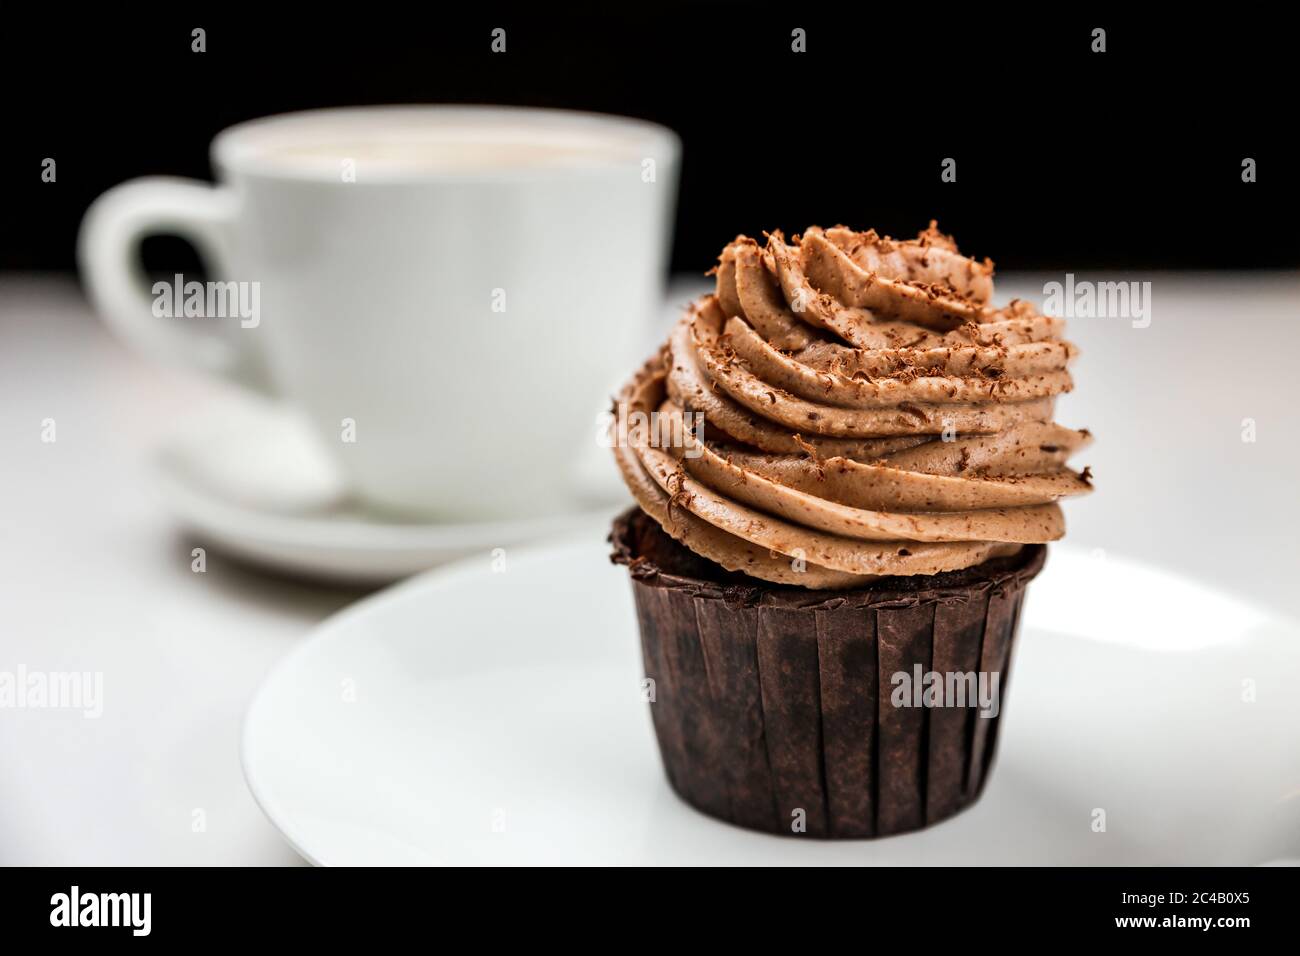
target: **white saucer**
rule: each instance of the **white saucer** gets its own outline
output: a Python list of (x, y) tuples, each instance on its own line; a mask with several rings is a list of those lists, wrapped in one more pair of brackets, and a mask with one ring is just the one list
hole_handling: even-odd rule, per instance
[(245, 560), (291, 573), (357, 583), (386, 583), (474, 553), (483, 555), (576, 529), (605, 529), (625, 496), (608, 453), (592, 446), (593, 460), (579, 477), (582, 495), (573, 514), (517, 520), (470, 523), (402, 523), (377, 519), (351, 501), (335, 466), (304, 424), (289, 411), (258, 403), (234, 401), (224, 404), (216, 416), (193, 426), (161, 448), (153, 460), (155, 482), (170, 512), (203, 543), (207, 542)]
[[(244, 772), (256, 801), (299, 853), (317, 864), (1250, 864), (1300, 857), (1300, 696), (1300, 628), (1186, 580), (1124, 560), (1094, 558), (1057, 546), (1030, 591), (993, 777), (976, 806), (928, 830), (882, 840), (829, 842), (758, 834), (712, 820), (679, 801), (663, 776), (640, 686), (639, 648), (627, 574), (607, 561), (607, 546), (593, 539), (512, 556), (500, 572), (481, 560), (425, 575), (352, 606), (321, 626), (268, 675), (246, 714), (242, 748)], [(1255, 703), (1243, 702), (1243, 680), (1254, 680)], [(1097, 809), (1105, 810), (1106, 832), (1094, 832)]]

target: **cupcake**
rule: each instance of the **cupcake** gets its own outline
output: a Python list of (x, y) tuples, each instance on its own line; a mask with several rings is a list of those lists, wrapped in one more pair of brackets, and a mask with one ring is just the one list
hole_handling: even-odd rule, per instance
[(1090, 478), (1065, 464), (1090, 436), (1052, 421), (1055, 396), (1072, 388), (1068, 366), (1078, 351), (1063, 338), (1064, 322), (1019, 301), (993, 306), (993, 262), (965, 257), (934, 224), (907, 242), (840, 227), (733, 240), (720, 255), (714, 292), (691, 304), (661, 350), (631, 379), (615, 401), (613, 445), (622, 476), (639, 505), (614, 523), (614, 559), (631, 571), (652, 719), (669, 783), (683, 799), (708, 815), (761, 831), (835, 838), (883, 836), (934, 824), (974, 802), (988, 777), (1025, 587), (1044, 565), (1046, 545), (1065, 531), (1058, 499), (1091, 491)]

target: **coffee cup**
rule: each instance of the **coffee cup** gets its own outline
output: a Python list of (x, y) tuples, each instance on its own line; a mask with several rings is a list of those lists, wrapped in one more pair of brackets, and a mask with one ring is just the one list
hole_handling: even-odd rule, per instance
[[(211, 373), (298, 408), (334, 457), (359, 502), (378, 513), (448, 521), (502, 520), (574, 509), (574, 466), (592, 442), (593, 422), (610, 391), (610, 370), (627, 367), (644, 338), (646, 322), (661, 300), (681, 148), (675, 133), (653, 124), (619, 117), (522, 108), (424, 106), (331, 109), (264, 118), (229, 128), (211, 144), (217, 184), (151, 177), (119, 185), (93, 203), (82, 225), (77, 254), (89, 295), (106, 322), (128, 343), (159, 359)], [(152, 234), (177, 234), (191, 241), (205, 264), (206, 282), (182, 276), (150, 283), (139, 264), (139, 241)]]

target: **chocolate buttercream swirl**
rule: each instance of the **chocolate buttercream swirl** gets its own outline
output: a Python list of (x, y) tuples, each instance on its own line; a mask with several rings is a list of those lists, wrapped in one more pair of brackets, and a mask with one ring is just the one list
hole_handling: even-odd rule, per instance
[(787, 242), (781, 232), (768, 233), (765, 245), (741, 235), (723, 250), (716, 272), (716, 292), (692, 303), (664, 346), (617, 398), (619, 420), (638, 423), (614, 442), (621, 473), (643, 509), (679, 542), (726, 568), (768, 581), (814, 588), (855, 588), (882, 576), (931, 574), (967, 567), (1064, 534), (1059, 498), (1091, 491), (1088, 475), (1067, 468), (1066, 459), (1091, 437), (1052, 422), (1055, 396), (1073, 387), (1068, 367), (1078, 350), (1061, 338), (1065, 323), (1020, 301), (993, 307), (993, 262), (969, 259), (933, 223), (914, 240), (898, 241), (874, 233), (814, 227)]

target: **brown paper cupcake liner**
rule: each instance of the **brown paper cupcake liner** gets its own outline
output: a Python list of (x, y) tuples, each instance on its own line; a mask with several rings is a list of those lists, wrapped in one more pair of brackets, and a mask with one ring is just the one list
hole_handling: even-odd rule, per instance
[[(760, 831), (837, 838), (886, 836), (930, 825), (959, 811), (976, 800), (987, 778), (1006, 697), (1008, 667), (1025, 586), (1043, 567), (1046, 550), (1042, 545), (962, 571), (924, 577), (883, 579), (874, 587), (851, 591), (820, 591), (772, 585), (718, 569), (670, 539), (652, 519), (635, 509), (615, 521), (613, 560), (630, 568), (647, 677), (653, 680), (652, 719), (668, 780), (685, 802), (714, 817)], [(891, 703), (896, 672), (913, 675), (918, 664), (922, 672), (999, 674), (999, 716), (981, 717), (976, 706), (900, 707)]]

